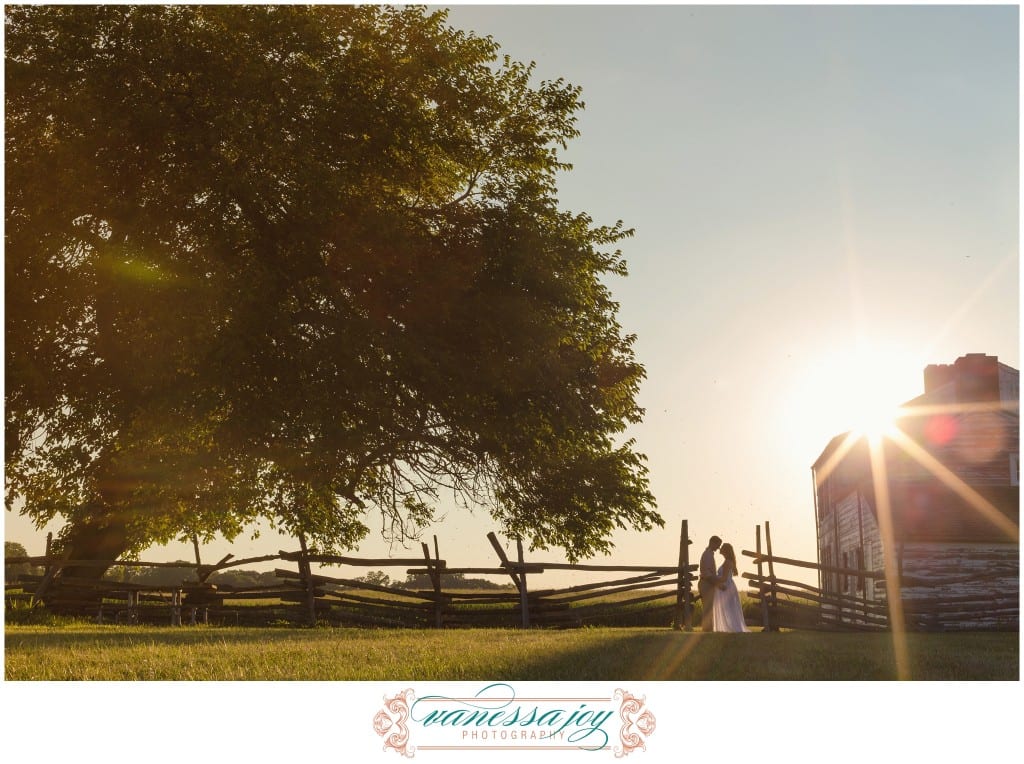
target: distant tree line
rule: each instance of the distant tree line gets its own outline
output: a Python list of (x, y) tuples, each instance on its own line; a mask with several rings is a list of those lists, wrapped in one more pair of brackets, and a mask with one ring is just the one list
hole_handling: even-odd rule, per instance
[[(198, 581), (195, 564), (180, 560), (175, 560), (181, 566), (137, 569), (119, 567), (108, 570), (104, 579), (128, 583), (145, 584), (156, 586), (174, 586), (184, 583)], [(206, 581), (219, 586), (230, 586), (234, 588), (244, 588), (277, 585), (280, 581), (273, 571), (262, 571), (239, 569), (214, 572)]]
[[(405, 582), (392, 581), (388, 575), (382, 571), (373, 571), (364, 576), (357, 577), (355, 580), (388, 587), (406, 589), (431, 589), (433, 585), (429, 574), (407, 574)], [(445, 589), (503, 589), (512, 588), (512, 584), (499, 584), (482, 578), (467, 578), (461, 573), (442, 573), (441, 578), (441, 586)]]
[(45, 569), (40, 566), (35, 566), (28, 563), (7, 564), (6, 559), (13, 558), (27, 557), (29, 556), (24, 546), (20, 543), (4, 541), (4, 556), (5, 560), (4, 569), (4, 580), (9, 583), (17, 581), (20, 576), (25, 575), (42, 575)]

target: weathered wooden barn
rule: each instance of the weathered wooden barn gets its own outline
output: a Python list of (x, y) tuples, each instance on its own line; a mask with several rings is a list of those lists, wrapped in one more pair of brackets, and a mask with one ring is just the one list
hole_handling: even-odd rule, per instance
[[(896, 430), (872, 444), (866, 436), (848, 433), (833, 437), (813, 466), (819, 563), (826, 566), (897, 574), (911, 627), (945, 629), (1019, 627), (1019, 371), (983, 354), (968, 354), (947, 365), (929, 365), (924, 372), (925, 393), (903, 405)], [(820, 587), (826, 592), (879, 601), (887, 596), (884, 581), (834, 572), (821, 575)], [(878, 499), (887, 492), (891, 508), (893, 560), (884, 559)]]

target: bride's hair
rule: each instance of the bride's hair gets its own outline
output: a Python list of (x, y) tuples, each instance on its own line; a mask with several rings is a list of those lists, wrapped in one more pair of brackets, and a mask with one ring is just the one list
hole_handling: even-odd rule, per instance
[(720, 552), (725, 559), (730, 562), (734, 575), (738, 575), (738, 569), (735, 554), (733, 548), (730, 543), (725, 543), (720, 547)]

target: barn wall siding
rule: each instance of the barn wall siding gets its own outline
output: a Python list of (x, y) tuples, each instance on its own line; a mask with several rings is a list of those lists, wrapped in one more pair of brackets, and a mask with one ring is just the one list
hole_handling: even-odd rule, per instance
[[(943, 605), (940, 611), (929, 614), (923, 622), (926, 628), (947, 630), (988, 629), (1019, 629), (1019, 546), (1010, 544), (913, 543), (905, 545), (902, 551), (904, 576), (944, 582), (936, 586), (902, 586), (903, 601), (912, 609), (916, 602), (970, 598), (967, 603)], [(989, 607), (989, 612), (977, 612), (980, 606)]]
[[(819, 546), (831, 548), (833, 552), (833, 563), (837, 566), (843, 566), (844, 553), (850, 568), (858, 568), (858, 551), (862, 551), (864, 570), (876, 571), (884, 569), (881, 540), (876, 519), (869, 502), (861, 492), (853, 491), (837, 502), (822, 524), (823, 531), (819, 538)], [(884, 585), (865, 579), (863, 595), (869, 600), (876, 599), (876, 590), (884, 589)], [(833, 590), (844, 592), (843, 581), (837, 580), (833, 586)], [(848, 576), (847, 592), (858, 585)]]
[(1007, 412), (987, 412), (960, 417), (957, 421), (956, 435), (947, 447), (935, 450), (935, 455), (941, 462), (966, 483), (973, 486), (996, 486), (1010, 484), (1010, 455), (1019, 452), (1019, 417)]
[(952, 597), (1009, 595), (1017, 596), (1019, 589), (1019, 549), (1017, 545), (933, 543), (908, 543), (903, 547), (902, 554), (904, 576), (939, 581), (950, 580), (940, 587), (927, 586), (917, 587), (904, 586), (902, 591), (905, 599), (933, 596), (937, 589), (941, 589), (943, 595)]
[[(1019, 546), (1011, 544), (947, 542), (908, 542), (897, 546), (896, 553), (905, 578), (926, 581), (932, 585), (901, 587), (902, 599), (912, 607), (914, 603), (939, 602), (953, 598), (971, 598), (964, 606), (944, 604), (941, 613), (929, 616), (925, 627), (940, 630), (988, 629), (1013, 629), (1019, 627), (1019, 614), (1010, 610), (979, 615), (972, 612), (975, 605), (1019, 599)], [(841, 565), (845, 551), (848, 560), (856, 560), (856, 551), (863, 544), (865, 569), (885, 570), (880, 533), (874, 510), (867, 498), (855, 490), (837, 502), (821, 523), (820, 546), (832, 548), (834, 564)], [(863, 595), (867, 600), (884, 601), (886, 597), (885, 582), (866, 580)], [(845, 582), (837, 575), (832, 582), (832, 591), (855, 593), (856, 582), (851, 575)], [(851, 614), (851, 623), (858, 619)]]

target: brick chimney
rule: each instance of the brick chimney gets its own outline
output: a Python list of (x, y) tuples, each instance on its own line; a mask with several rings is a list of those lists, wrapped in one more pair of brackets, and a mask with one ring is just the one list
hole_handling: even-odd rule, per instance
[(950, 364), (931, 364), (926, 367), (924, 371), (924, 390), (926, 394), (931, 393), (940, 388), (945, 386), (954, 380), (954, 366)]
[(996, 401), (1000, 400), (999, 382), (998, 357), (979, 354), (968, 354), (958, 359), (954, 364), (956, 370), (957, 398), (960, 402), (989, 401)]
[(998, 358), (980, 353), (963, 355), (952, 364), (935, 364), (927, 366), (924, 371), (925, 394), (930, 393), (951, 383), (955, 383), (955, 399), (960, 402), (994, 401), (1000, 399)]

